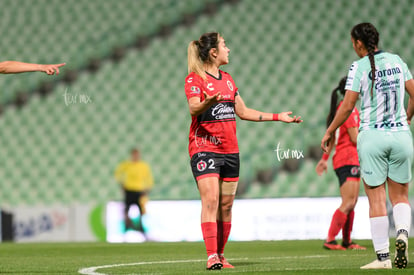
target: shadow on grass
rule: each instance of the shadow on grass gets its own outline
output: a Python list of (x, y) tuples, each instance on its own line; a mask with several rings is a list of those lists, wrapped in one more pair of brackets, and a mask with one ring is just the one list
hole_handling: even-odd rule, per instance
[(249, 261), (237, 262), (233, 261), (230, 263), (236, 267), (241, 266), (247, 266), (260, 264), (260, 262), (255, 262)]

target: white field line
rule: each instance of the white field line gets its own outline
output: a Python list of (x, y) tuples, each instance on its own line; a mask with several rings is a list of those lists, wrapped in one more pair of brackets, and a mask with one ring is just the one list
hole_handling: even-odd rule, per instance
[[(204, 259), (195, 259), (191, 260), (181, 260), (159, 261), (140, 262), (132, 263), (116, 264), (97, 266), (78, 269), (78, 274), (89, 275), (108, 275), (105, 273), (97, 272), (97, 270), (101, 269), (117, 267), (126, 266), (150, 265), (159, 264), (174, 264), (181, 263), (200, 262), (207, 261)], [(274, 260), (281, 259), (312, 258), (319, 258), (330, 257), (327, 255), (313, 255), (311, 256), (300, 256), (302, 257), (296, 256), (276, 257), (272, 257), (256, 258), (262, 260)], [(249, 258), (236, 258), (234, 259), (228, 259), (231, 260), (249, 260)]]

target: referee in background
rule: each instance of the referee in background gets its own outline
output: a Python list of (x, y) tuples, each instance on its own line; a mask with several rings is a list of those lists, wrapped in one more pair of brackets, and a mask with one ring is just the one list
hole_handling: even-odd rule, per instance
[[(146, 214), (146, 204), (148, 200), (148, 195), (153, 185), (153, 179), (150, 167), (148, 164), (140, 159), (140, 151), (136, 148), (131, 149), (131, 155), (130, 159), (120, 163), (115, 170), (115, 178), (121, 185), (124, 192), (124, 197), (125, 207), (124, 211), (125, 227), (125, 231), (131, 229), (141, 231), (145, 236), (145, 231), (142, 220), (144, 215)], [(134, 225), (128, 214), (130, 207), (134, 204), (138, 206), (141, 216), (138, 225)]]

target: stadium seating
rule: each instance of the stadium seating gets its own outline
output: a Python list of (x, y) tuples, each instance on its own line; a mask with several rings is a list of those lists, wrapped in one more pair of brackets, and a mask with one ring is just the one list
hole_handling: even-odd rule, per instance
[[(143, 158), (151, 164), (155, 180), (151, 199), (195, 199), (199, 197), (190, 169), (187, 146), (190, 117), (183, 89), (187, 68), (186, 52), (189, 41), (196, 39), (204, 32), (217, 30), (222, 33), (230, 50), (230, 64), (221, 68), (231, 73), (246, 104), (250, 107), (269, 112), (291, 111), (302, 116), (305, 122), (299, 125), (269, 122), (257, 123), (238, 120), (238, 135), (241, 154), (241, 180), (245, 188), (238, 194), (240, 198), (319, 196), (335, 196), (339, 194), (337, 179), (332, 169), (323, 177), (318, 177), (313, 170), (317, 162), (309, 157), (309, 148), (319, 144), (325, 128), (325, 119), (328, 109), (330, 93), (356, 56), (350, 43), (349, 30), (356, 23), (362, 20), (372, 21), (381, 31), (381, 47), (400, 53), (409, 65), (414, 65), (409, 46), (413, 32), (409, 27), (410, 0), (402, 1), (397, 6), (387, 1), (378, 6), (374, 0), (342, 1), (319, 0), (301, 1), (244, 0), (237, 3), (220, 5), (218, 12), (213, 15), (199, 15), (192, 26), (175, 25), (183, 14), (200, 11), (209, 1), (100, 1), (96, 0), (78, 1), (76, 6), (68, 2), (45, 0), (29, 6), (26, 1), (8, 1), (9, 19), (17, 17), (16, 24), (3, 30), (8, 44), (19, 41), (16, 46), (2, 49), (2, 59), (19, 59), (34, 62), (68, 62), (68, 69), (81, 68), (90, 58), (108, 56), (114, 47), (128, 47), (138, 36), (156, 34), (163, 25), (173, 24), (172, 34), (167, 37), (153, 36), (145, 49), (127, 48), (126, 55), (118, 63), (105, 58), (97, 73), (82, 72), (73, 84), (59, 82), (51, 95), (44, 97), (34, 95), (24, 108), (9, 107), (0, 117), (0, 205), (65, 203), (117, 200), (123, 196), (113, 177), (113, 171), (118, 163), (129, 156), (130, 147), (137, 146), (141, 149)], [(42, 75), (24, 74), (0, 77), (0, 102), (8, 102), (19, 89), (29, 91), (46, 77)], [(277, 145), (284, 149), (303, 151), (304, 159), (299, 159), (298, 171), (290, 172), (283, 170), (284, 160), (277, 160)], [(275, 170), (275, 175), (268, 184), (257, 181), (258, 170)], [(392, 8), (396, 18), (388, 22), (379, 19)], [(61, 22), (45, 29), (37, 27), (46, 16), (45, 25)], [(393, 32), (399, 28), (398, 41)], [(26, 19), (25, 14), (34, 16)]]
[[(93, 0), (79, 0), (74, 3), (66, 1), (52, 0), (39, 0), (34, 4), (28, 3), (24, 0), (4, 0), (0, 14), (2, 18), (1, 30), (3, 43), (2, 52), (2, 60), (19, 60), (36, 63), (54, 63), (67, 62), (65, 69), (78, 69), (87, 65), (90, 59), (108, 57), (116, 46), (127, 46), (134, 43), (137, 37), (154, 34), (158, 32), (162, 26), (177, 23), (183, 14), (200, 11), (209, 2), (214, 2), (218, 0), (200, 1), (185, 0), (177, 1), (152, 0), (148, 1), (124, 0), (120, 1), (110, 0), (101, 1)], [(7, 103), (14, 100), (16, 93), (31, 91), (40, 83), (46, 80), (47, 76), (40, 74), (27, 74), (16, 76), (11, 76), (5, 79), (0, 79), (0, 86), (2, 90), (0, 97), (0, 103)]]

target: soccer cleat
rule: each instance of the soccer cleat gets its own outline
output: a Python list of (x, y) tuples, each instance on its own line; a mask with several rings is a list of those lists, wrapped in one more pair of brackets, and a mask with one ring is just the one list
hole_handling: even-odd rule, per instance
[(360, 267), (360, 269), (392, 269), (392, 266), (390, 258), (383, 261), (379, 261), (377, 258), (376, 260), (366, 265)]
[(395, 244), (396, 247), (395, 252), (394, 264), (396, 268), (402, 269), (407, 267), (408, 261), (408, 239), (404, 234), (400, 234), (397, 238)]
[(234, 266), (230, 264), (224, 256), (225, 255), (219, 255), (220, 262), (222, 263), (222, 268), (234, 268)]
[(346, 243), (342, 243), (342, 246), (347, 249), (352, 250), (366, 250), (366, 247), (364, 247), (355, 243), (352, 242), (348, 244)]
[(325, 242), (323, 246), (325, 249), (332, 250), (345, 250), (347, 249), (337, 243), (334, 239), (333, 241), (327, 242)]
[(220, 260), (217, 254), (213, 254), (208, 257), (207, 265), (206, 269), (211, 270), (220, 270), (223, 265)]

